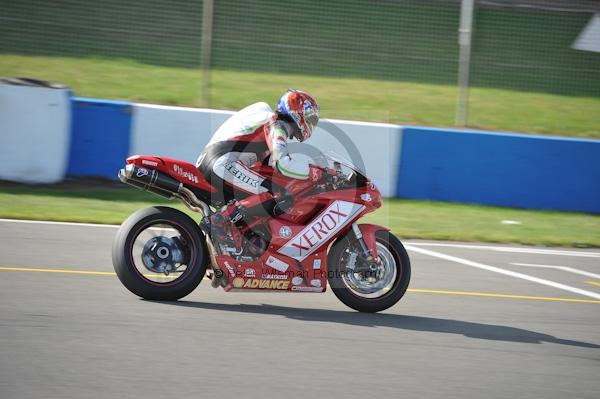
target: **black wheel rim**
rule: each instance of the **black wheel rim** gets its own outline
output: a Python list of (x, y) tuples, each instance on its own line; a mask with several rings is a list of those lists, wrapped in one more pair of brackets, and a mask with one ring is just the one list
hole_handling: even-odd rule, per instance
[(197, 257), (197, 246), (190, 232), (178, 223), (170, 220), (154, 220), (141, 225), (133, 235), (128, 250), (132, 268), (135, 273), (146, 282), (158, 286), (171, 286), (179, 283), (192, 273)]

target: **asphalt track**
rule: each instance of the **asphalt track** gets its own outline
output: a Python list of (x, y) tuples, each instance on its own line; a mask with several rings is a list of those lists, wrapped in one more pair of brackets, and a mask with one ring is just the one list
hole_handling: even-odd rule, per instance
[(522, 398), (600, 398), (600, 251), (439, 243), (407, 240), (413, 268), (410, 290), (398, 305), (380, 314), (360, 314), (345, 307), (331, 294), (227, 293), (213, 289), (205, 282), (182, 302), (166, 303), (142, 301), (124, 289), (112, 272), (110, 249), (116, 228), (65, 224), (27, 223), (0, 221), (0, 398), (193, 398), (216, 397), (269, 398), (291, 397)]

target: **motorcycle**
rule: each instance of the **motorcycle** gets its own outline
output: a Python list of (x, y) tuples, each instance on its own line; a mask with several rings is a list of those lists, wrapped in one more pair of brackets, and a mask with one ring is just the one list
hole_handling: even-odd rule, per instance
[[(139, 210), (126, 219), (119, 229), (114, 241), (112, 255), (115, 272), (126, 288), (142, 298), (154, 300), (177, 300), (191, 293), (207, 275), (214, 288), (222, 287), (225, 291), (244, 290), (264, 290), (323, 293), (328, 284), (336, 296), (349, 307), (362, 312), (379, 312), (396, 304), (406, 292), (410, 279), (411, 269), (409, 257), (400, 240), (383, 227), (370, 224), (356, 224), (361, 217), (381, 207), (381, 193), (359, 168), (333, 154), (325, 155), (310, 168), (321, 171), (319, 181), (291, 179), (276, 173), (270, 166), (257, 163), (251, 167), (258, 173), (271, 178), (290, 193), (294, 199), (292, 207), (278, 217), (254, 217), (241, 228), (230, 228), (227, 240), (217, 240), (202, 231), (201, 226), (185, 213), (171, 207), (157, 206)], [(216, 191), (193, 164), (166, 157), (137, 155), (128, 158), (118, 175), (122, 182), (169, 199), (177, 198), (203, 218), (215, 213), (211, 206), (222, 206), (227, 204), (211, 202), (211, 197)]]

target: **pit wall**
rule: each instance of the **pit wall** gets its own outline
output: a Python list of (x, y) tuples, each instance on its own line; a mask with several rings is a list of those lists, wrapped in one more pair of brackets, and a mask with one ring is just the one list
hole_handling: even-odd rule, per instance
[[(291, 144), (291, 152), (312, 156), (321, 151), (332, 151), (360, 165), (372, 179), (385, 197), (446, 201), (521, 208), (600, 213), (600, 141), (596, 140), (445, 129), (335, 120), (323, 120), (309, 142)], [(67, 176), (115, 178), (127, 155), (140, 154), (169, 156), (193, 163), (214, 132), (233, 113), (228, 111), (151, 105), (73, 97), (70, 101), (70, 121), (49, 125), (45, 137), (57, 137), (51, 144), (62, 143), (62, 152), (54, 150), (53, 155), (44, 157), (44, 164), (53, 171), (53, 181)], [(14, 120), (27, 118), (22, 111), (4, 107), (5, 96), (0, 96), (0, 156), (4, 159), (26, 159), (40, 151)], [(22, 167), (1, 175), (2, 180), (30, 181), (27, 170)], [(40, 112), (38, 120), (52, 120), (50, 116)], [(58, 177), (56, 170), (63, 171)]]

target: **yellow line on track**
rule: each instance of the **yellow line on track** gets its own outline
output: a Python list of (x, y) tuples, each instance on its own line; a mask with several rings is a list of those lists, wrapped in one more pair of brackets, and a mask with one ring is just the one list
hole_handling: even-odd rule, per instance
[(546, 297), (534, 296), (514, 295), (508, 294), (486, 293), (474, 292), (452, 291), (438, 290), (416, 289), (408, 289), (409, 292), (426, 293), (469, 296), (488, 297), (502, 298), (535, 300), (546, 301), (578, 302), (579, 303), (596, 303), (600, 304), (600, 300), (591, 300), (571, 298), (564, 298)]
[[(600, 300), (591, 300), (571, 298), (561, 298), (504, 294), (473, 292), (437, 290), (419, 289), (408, 289), (407, 292), (420, 293), (426, 293), (452, 295), (501, 298), (534, 300), (545, 301), (573, 302), (580, 303), (593, 303), (600, 304)], [(57, 273), (89, 275), (117, 275), (113, 272), (91, 271), (87, 271), (68, 269), (55, 269), (37, 268), (15, 267), (0, 267), (0, 271), (11, 271), (34, 272)], [(153, 274), (146, 274), (147, 277), (166, 277), (168, 276)], [(590, 282), (586, 282), (595, 285), (600, 286), (600, 283)]]
[(92, 275), (117, 275), (113, 272), (89, 271), (72, 270), (64, 269), (50, 269), (36, 268), (14, 267), (0, 267), (0, 270), (9, 271), (17, 271), (34, 272), (57, 273), (77, 274)]
[(592, 285), (600, 287), (600, 282), (592, 281), (586, 281), (586, 283)]
[[(55, 269), (35, 268), (13, 267), (0, 267), (0, 271), (16, 271), (35, 272), (58, 273), (74, 274), (93, 275), (107, 275), (116, 276), (115, 272), (88, 271), (75, 270), (71, 269)], [(146, 277), (170, 278), (162, 274), (144, 274), (145, 278)]]

